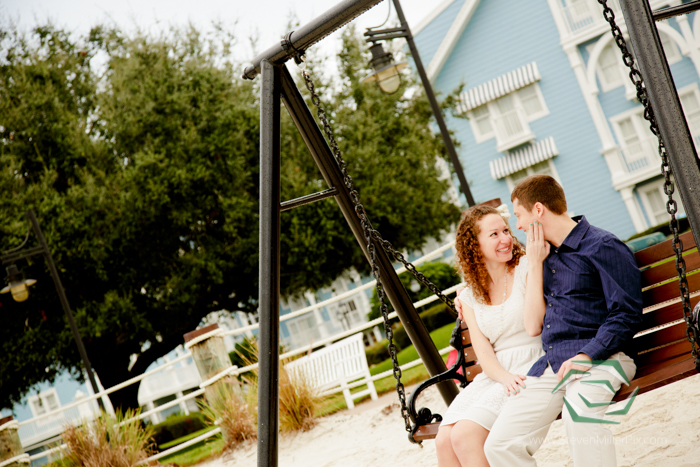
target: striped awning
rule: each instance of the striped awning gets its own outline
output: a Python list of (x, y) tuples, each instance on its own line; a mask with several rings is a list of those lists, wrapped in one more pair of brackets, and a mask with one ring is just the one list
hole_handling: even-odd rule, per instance
[(541, 77), (535, 61), (524, 66), (512, 71), (481, 85), (463, 92), (460, 96), (457, 105), (458, 112), (464, 113), (474, 108), (493, 100), (540, 80)]
[(558, 150), (555, 144), (553, 137), (552, 137), (533, 143), (522, 149), (509, 153), (504, 156), (489, 163), (492, 177), (495, 181), (543, 161), (550, 159), (559, 154)]

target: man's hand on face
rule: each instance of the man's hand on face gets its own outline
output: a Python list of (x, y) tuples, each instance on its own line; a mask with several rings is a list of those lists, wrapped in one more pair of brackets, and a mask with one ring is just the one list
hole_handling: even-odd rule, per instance
[[(558, 381), (560, 381), (568, 374), (570, 370), (574, 370), (589, 371), (593, 364), (575, 364), (571, 362), (576, 361), (583, 361), (592, 362), (591, 358), (587, 354), (580, 353), (570, 359), (565, 361), (561, 366), (557, 374)], [(577, 375), (573, 375), (572, 379), (580, 379), (582, 375), (578, 374)]]

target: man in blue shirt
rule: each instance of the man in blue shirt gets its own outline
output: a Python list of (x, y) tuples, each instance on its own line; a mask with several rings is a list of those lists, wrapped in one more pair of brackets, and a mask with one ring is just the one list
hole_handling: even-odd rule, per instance
[[(583, 216), (569, 218), (563, 189), (551, 176), (536, 175), (527, 178), (514, 189), (511, 196), (518, 229), (528, 232), (531, 224), (543, 226), (545, 240), (551, 244), (550, 251), (540, 270), (530, 267), (529, 274), (543, 274), (544, 301), (537, 313), (525, 317), (526, 328), (531, 335), (541, 334), (545, 355), (533, 365), (528, 374), (523, 391), (508, 401), (489, 434), (484, 448), (490, 467), (511, 466), (537, 466), (533, 456), (543, 441), (551, 424), (561, 411), (574, 466), (616, 466), (615, 447), (611, 432), (600, 423), (590, 423), (598, 417), (602, 418), (608, 406), (595, 404), (609, 401), (620, 387), (624, 378), (632, 380), (636, 367), (627, 350), (642, 320), (642, 303), (640, 274), (630, 249), (612, 234), (589, 224)], [(576, 364), (583, 361), (608, 362), (604, 365)], [(615, 366), (624, 372), (624, 377), (612, 370)], [(592, 375), (581, 375), (585, 370)], [(576, 421), (584, 417), (589, 421)]]

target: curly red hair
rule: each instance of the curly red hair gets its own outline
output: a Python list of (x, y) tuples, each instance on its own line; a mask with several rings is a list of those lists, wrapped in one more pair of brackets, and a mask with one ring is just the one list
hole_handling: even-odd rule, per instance
[[(487, 305), (491, 303), (489, 295), (489, 275), (484, 263), (478, 241), (479, 229), (477, 222), (487, 215), (494, 214), (501, 216), (501, 213), (491, 206), (478, 205), (472, 207), (464, 213), (457, 230), (456, 239), (457, 260), (458, 268), (465, 282), (471, 289), (475, 299), (480, 303)], [(519, 241), (513, 236), (513, 258), (507, 263), (511, 270), (515, 267), (525, 252)], [(508, 221), (504, 220), (508, 226)]]

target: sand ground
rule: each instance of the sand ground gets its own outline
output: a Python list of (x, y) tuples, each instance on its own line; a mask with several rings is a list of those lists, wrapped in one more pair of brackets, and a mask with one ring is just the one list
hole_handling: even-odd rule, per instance
[[(281, 437), (279, 447), (279, 467), (369, 467), (409, 465), (430, 467), (437, 466), (434, 441), (425, 441), (422, 448), (409, 442), (405, 433), (396, 395), (392, 393), (359, 405), (354, 410), (346, 410), (320, 419), (319, 424), (309, 432)], [(627, 416), (616, 418), (622, 422), (611, 428), (616, 438), (617, 463), (619, 467), (637, 466), (642, 467), (695, 467), (700, 465), (700, 374), (638, 396)], [(573, 467), (560, 420), (552, 425), (546, 440), (536, 455), (539, 467)], [(204, 463), (197, 467), (256, 467), (256, 446), (252, 445), (228, 455)], [(436, 390), (430, 389), (421, 399), (418, 405), (430, 407), (436, 413), (444, 412), (445, 405)]]

